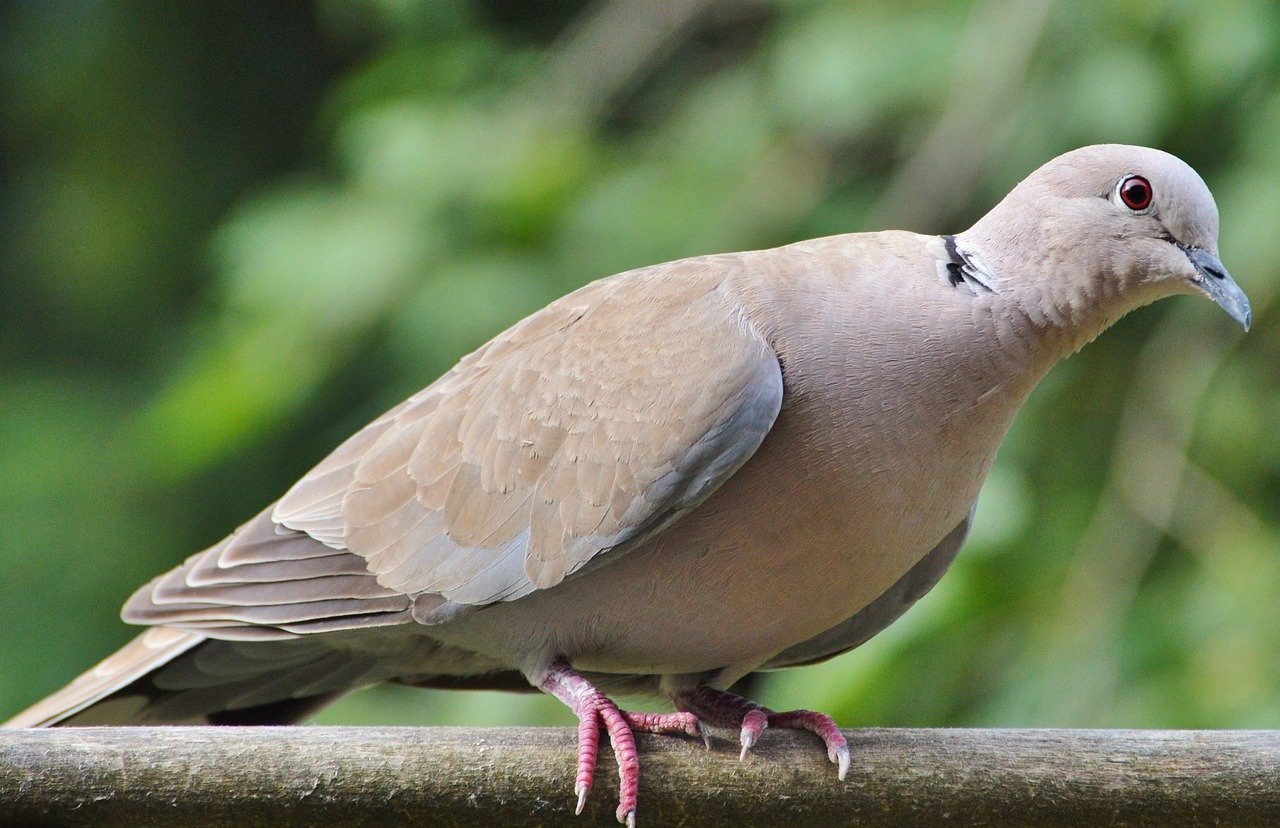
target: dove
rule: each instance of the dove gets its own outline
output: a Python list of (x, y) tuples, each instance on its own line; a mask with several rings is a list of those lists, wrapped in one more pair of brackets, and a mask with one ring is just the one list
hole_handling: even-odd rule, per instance
[[(1174, 294), (1207, 295), (1247, 330), (1251, 306), (1218, 257), (1218, 212), (1210, 191), (1188, 164), (1156, 149), (1104, 144), (1068, 152), (1034, 171), (967, 231), (944, 237), (892, 231), (838, 235), (760, 251), (701, 256), (625, 272), (585, 285), (499, 334), (430, 385), (353, 435), (280, 498), (217, 544), (141, 588), (123, 607), (123, 620), (150, 628), (92, 670), (7, 723), (11, 726), (107, 724), (270, 724), (296, 721), (351, 689), (386, 681), (425, 687), (539, 689), (564, 702), (579, 719), (575, 793), (580, 813), (591, 785), (602, 734), (620, 766), (618, 821), (635, 825), (640, 777), (635, 731), (706, 736), (708, 727), (735, 731), (743, 756), (770, 727), (814, 732), (843, 779), (853, 757), (834, 720), (814, 711), (772, 711), (727, 690), (747, 674), (821, 661), (856, 647), (893, 622), (941, 578), (965, 541), (980, 487), (1019, 408), (1044, 374), (1132, 309)], [(626, 713), (609, 698), (619, 692), (652, 694), (671, 702), (673, 713)]]

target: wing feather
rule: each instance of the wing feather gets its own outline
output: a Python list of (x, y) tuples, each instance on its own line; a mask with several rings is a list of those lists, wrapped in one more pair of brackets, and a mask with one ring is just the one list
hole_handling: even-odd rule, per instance
[(526, 319), (460, 361), (452, 371), (354, 435), (300, 480), (275, 506), (217, 545), (143, 588), (125, 607), (126, 620), (196, 630), (208, 636), (251, 640), (408, 621), (439, 623), (476, 608), (552, 587), (590, 563), (610, 560), (696, 506), (755, 452), (779, 413), (783, 390), (780, 366), (764, 335), (747, 322), (726, 284), (743, 259), (729, 256), (672, 263), (595, 282)]

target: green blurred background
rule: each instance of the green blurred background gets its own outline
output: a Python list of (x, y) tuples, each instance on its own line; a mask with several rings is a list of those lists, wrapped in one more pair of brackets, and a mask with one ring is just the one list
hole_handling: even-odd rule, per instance
[[(897, 226), (933, 233), (962, 230), (1037, 164), (1078, 145), (1112, 140), (1152, 145), (1177, 153), (1202, 172), (1220, 201), (1223, 258), (1254, 301), (1255, 329), (1244, 338), (1211, 303), (1181, 297), (1135, 313), (1049, 375), (1016, 424), (984, 493), (972, 541), (941, 585), (891, 629), (856, 652), (815, 667), (758, 677), (751, 689), (765, 703), (823, 708), (844, 724), (1280, 728), (1280, 328), (1270, 308), (1280, 282), (1280, 5), (1265, 0), (1061, 2), (645, 2), (374, 0), (143, 3), (25, 0), (0, 6), (0, 719), (55, 689), (130, 637), (116, 611), (132, 589), (252, 516), (350, 432), (428, 382), (501, 328), (582, 283), (623, 269), (704, 252), (771, 246), (818, 235)], [(545, 697), (382, 689), (360, 692), (322, 714), (322, 722), (568, 723), (570, 716)]]

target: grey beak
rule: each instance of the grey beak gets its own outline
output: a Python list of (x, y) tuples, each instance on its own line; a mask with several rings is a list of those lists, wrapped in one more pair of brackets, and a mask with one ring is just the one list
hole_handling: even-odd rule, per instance
[(1252, 317), (1251, 306), (1246, 295), (1230, 275), (1216, 255), (1202, 248), (1184, 247), (1183, 250), (1196, 269), (1198, 276), (1196, 284), (1206, 295), (1222, 307), (1229, 316), (1240, 324), (1247, 331), (1251, 325)]

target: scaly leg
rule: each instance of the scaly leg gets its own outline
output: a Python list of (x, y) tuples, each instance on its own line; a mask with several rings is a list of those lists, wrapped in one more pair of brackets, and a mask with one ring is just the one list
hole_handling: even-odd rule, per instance
[(639, 762), (633, 732), (682, 733), (702, 737), (709, 747), (709, 737), (694, 713), (686, 711), (664, 714), (622, 712), (614, 702), (579, 674), (562, 658), (557, 658), (550, 666), (541, 688), (568, 706), (579, 719), (578, 736), (579, 759), (575, 787), (577, 799), (576, 813), (581, 814), (591, 787), (598, 754), (600, 727), (607, 732), (619, 769), (620, 783), (619, 804), (616, 814), (618, 821), (631, 828), (635, 826), (639, 784)]
[(838, 779), (845, 780), (850, 764), (850, 751), (846, 740), (832, 718), (824, 714), (806, 710), (775, 712), (740, 696), (703, 686), (675, 697), (674, 702), (679, 709), (694, 714), (704, 723), (713, 727), (739, 728), (742, 760), (766, 728), (809, 730), (819, 736), (826, 746), (829, 759), (838, 766)]

